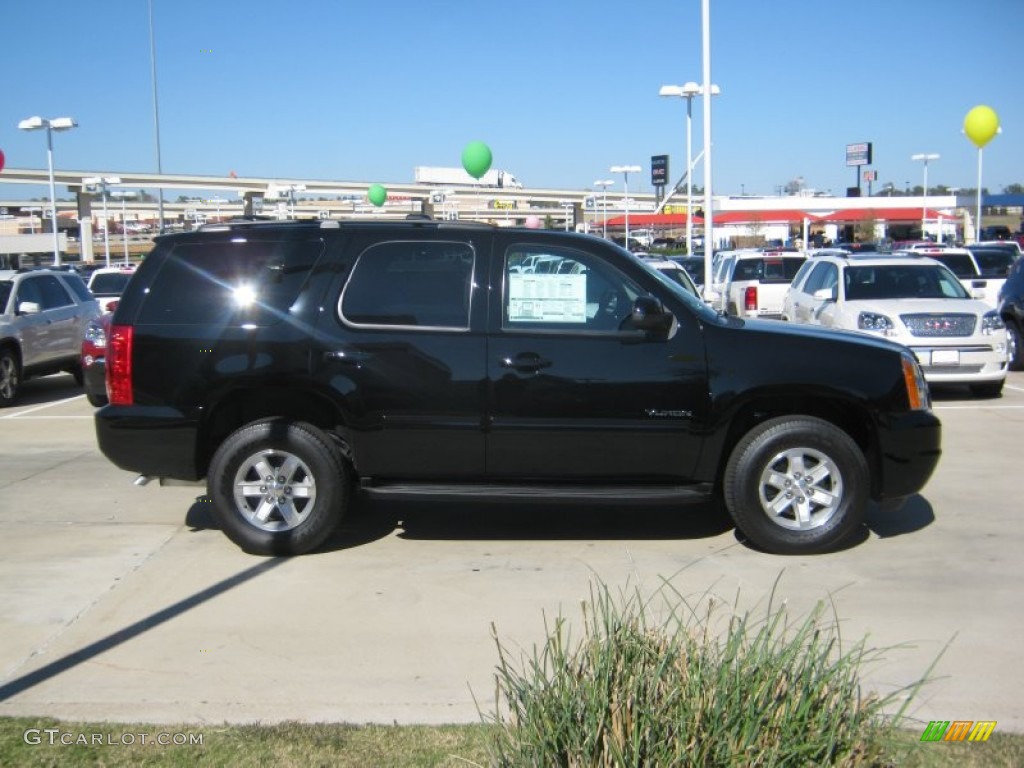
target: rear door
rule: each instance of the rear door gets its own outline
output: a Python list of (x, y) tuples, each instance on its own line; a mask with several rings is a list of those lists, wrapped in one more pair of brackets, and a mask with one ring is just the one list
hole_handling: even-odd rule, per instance
[(487, 297), (484, 274), (490, 234), (482, 231), (465, 238), (458, 231), (427, 227), (399, 232), (383, 241), (378, 230), (351, 235), (318, 327), (311, 359), (315, 375), (343, 403), (357, 470), (364, 476), (418, 479), (472, 478), (484, 476), (484, 436), (481, 421), (486, 393), (485, 380), (486, 337), (483, 331)]
[[(491, 280), (490, 337), (486, 356), (490, 395), (487, 417), (487, 474), (494, 479), (506, 477), (612, 482), (643, 477), (676, 480), (690, 477), (699, 454), (702, 439), (696, 426), (706, 415), (707, 390), (704, 342), (696, 318), (676, 305), (677, 324), (668, 335), (635, 330), (629, 322), (634, 301), (641, 296), (671, 297), (673, 291), (614, 251), (581, 240), (553, 242), (521, 232), (496, 235)], [(559, 261), (559, 269), (544, 275), (518, 273), (517, 266), (539, 254)]]

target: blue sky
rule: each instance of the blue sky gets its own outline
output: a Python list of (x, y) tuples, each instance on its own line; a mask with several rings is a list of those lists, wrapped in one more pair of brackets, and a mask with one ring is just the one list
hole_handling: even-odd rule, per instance
[[(468, 2), (455, 0), (368, 2), (341, 0), (154, 0), (163, 170), (172, 173), (363, 180), (384, 183), (412, 182), (415, 165), (458, 165), (464, 144), (480, 139), (493, 148), (494, 167), (511, 171), (528, 186), (586, 189), (597, 179), (623, 180), (609, 166), (635, 163), (644, 169), (629, 185), (650, 192), (650, 156), (667, 153), (673, 180), (685, 166), (685, 101), (658, 97), (659, 86), (701, 79), (701, 1), (692, 0)], [(913, 153), (940, 153), (929, 167), (929, 185), (974, 187), (978, 151), (961, 132), (964, 115), (974, 105), (987, 104), (998, 112), (1003, 131), (986, 147), (984, 185), (993, 191), (1024, 179), (1024, 102), (1017, 58), (1024, 23), (1022, 0), (864, 0), (854, 3), (825, 0), (712, 0), (712, 79), (722, 90), (713, 107), (715, 194), (769, 194), (799, 175), (812, 188), (840, 193), (857, 178), (843, 156), (846, 144), (871, 140), (880, 184), (921, 184), (922, 165), (909, 159)], [(20, 118), (74, 116), (81, 127), (54, 137), (57, 167), (113, 172), (155, 170), (147, 0), (52, 0), (37, 4), (8, 0), (2, 4), (0, 143), (9, 167), (45, 168), (46, 154), (43, 134), (17, 131)], [(702, 142), (702, 106), (694, 101), (694, 145)], [(27, 188), (0, 184), (0, 197), (20, 197)]]

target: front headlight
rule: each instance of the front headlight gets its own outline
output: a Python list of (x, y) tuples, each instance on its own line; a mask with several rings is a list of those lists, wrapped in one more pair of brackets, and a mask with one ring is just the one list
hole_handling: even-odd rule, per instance
[(870, 331), (890, 335), (894, 334), (894, 326), (891, 320), (887, 316), (880, 314), (868, 312), (861, 312), (858, 317), (857, 325), (860, 330)]
[(996, 311), (989, 311), (982, 317), (981, 332), (985, 335), (992, 335), (995, 331), (1005, 329), (1005, 323)]
[(930, 410), (930, 400), (929, 391), (923, 373), (917, 360), (910, 351), (903, 351), (902, 356), (902, 365), (906, 392), (911, 410)]

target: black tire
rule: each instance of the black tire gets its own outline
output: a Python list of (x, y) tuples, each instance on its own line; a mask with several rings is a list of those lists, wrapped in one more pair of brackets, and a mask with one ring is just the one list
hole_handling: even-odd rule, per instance
[[(832, 550), (863, 526), (868, 498), (869, 472), (864, 455), (849, 435), (828, 422), (809, 416), (786, 416), (769, 420), (755, 427), (739, 441), (729, 458), (722, 482), (726, 505), (739, 531), (758, 547), (775, 554), (812, 554)], [(803, 511), (805, 520), (799, 520), (799, 510)], [(814, 475), (808, 480), (808, 470)]]
[(108, 398), (104, 395), (98, 395), (90, 393), (86, 393), (87, 401), (94, 407), (101, 407), (108, 404)]
[(1010, 346), (1009, 369), (1012, 371), (1020, 371), (1024, 370), (1024, 336), (1015, 324), (1013, 320), (1006, 320), (1008, 338), (1008, 342)]
[(0, 407), (7, 407), (13, 404), (16, 400), (20, 391), (21, 379), (21, 373), (19, 361), (17, 355), (9, 348), (0, 349)]
[(351, 481), (347, 464), (323, 432), (309, 424), (283, 421), (266, 421), (248, 425), (231, 434), (217, 450), (211, 462), (208, 477), (208, 493), (212, 500), (214, 515), (226, 535), (248, 553), (265, 555), (297, 555), (307, 553), (322, 544), (336, 528), (348, 504)]
[(1005, 380), (1001, 380), (996, 382), (987, 382), (970, 385), (969, 388), (973, 396), (981, 398), (1000, 398), (1002, 392)]

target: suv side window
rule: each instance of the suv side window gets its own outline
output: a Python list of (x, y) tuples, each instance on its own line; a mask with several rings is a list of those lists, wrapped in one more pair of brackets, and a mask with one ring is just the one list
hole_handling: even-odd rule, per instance
[(207, 325), (230, 322), (241, 311), (245, 313), (245, 322), (264, 325), (280, 322), (298, 296), (309, 274), (324, 248), (322, 240), (272, 241), (238, 239), (229, 241), (179, 244), (175, 247), (161, 266), (158, 277), (146, 294), (137, 319), (138, 324)]
[(23, 279), (18, 285), (16, 290), (14, 307), (16, 312), (23, 302), (28, 302), (37, 303), (42, 309), (43, 303), (42, 290), (38, 283), (39, 277)]
[[(599, 331), (618, 330), (623, 322), (630, 317), (634, 300), (645, 292), (618, 270), (587, 253), (578, 250), (544, 245), (517, 244), (509, 247), (505, 255), (504, 268), (503, 329), (510, 330)], [(543, 270), (530, 271), (527, 265), (544, 265)]]
[(55, 276), (48, 275), (33, 279), (41, 291), (43, 308), (45, 310), (54, 309), (73, 305), (74, 301), (61, 283)]
[(812, 295), (816, 291), (825, 288), (834, 288), (838, 282), (838, 271), (835, 265), (827, 262), (824, 262), (817, 265), (814, 271), (807, 280), (803, 292)]
[(93, 300), (94, 298), (87, 286), (79, 275), (69, 273), (62, 276), (63, 281), (73, 292), (80, 302), (88, 302)]
[(475, 256), (470, 244), (459, 242), (419, 241), (392, 241), (371, 246), (359, 255), (339, 301), (339, 312), (342, 320), (350, 325), (365, 327), (402, 327), (468, 330), (470, 325), (470, 312)]

